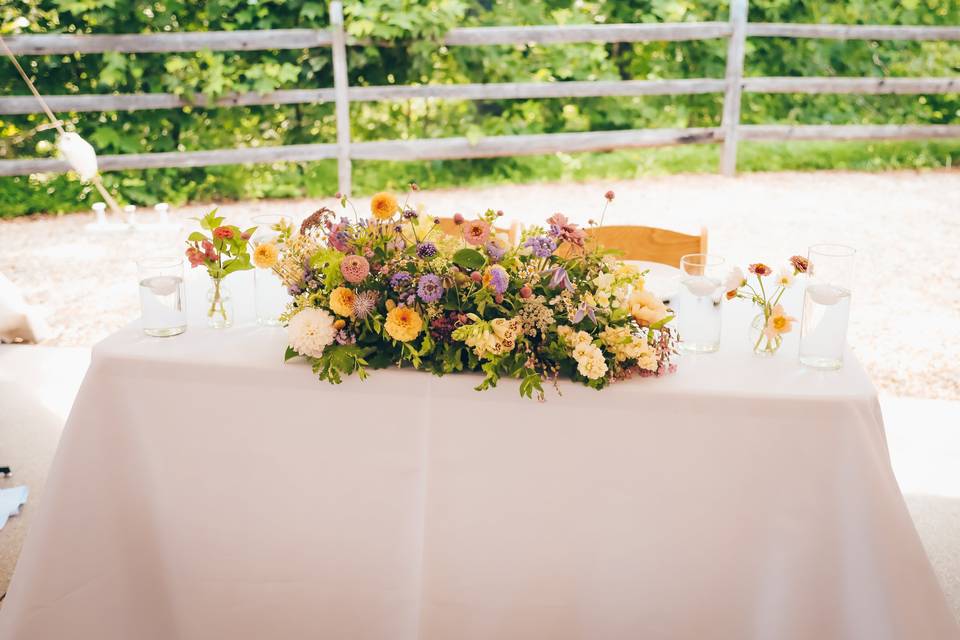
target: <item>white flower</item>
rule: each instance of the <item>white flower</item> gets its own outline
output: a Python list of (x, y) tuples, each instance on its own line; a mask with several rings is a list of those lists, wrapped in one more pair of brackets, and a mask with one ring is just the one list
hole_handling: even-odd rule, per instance
[(638, 356), (637, 363), (640, 368), (651, 371), (656, 371), (658, 367), (657, 359), (653, 351), (649, 349)]
[(727, 277), (724, 286), (725, 293), (726, 292), (734, 291), (746, 284), (746, 277), (743, 271), (740, 267), (734, 267)]
[(322, 356), (324, 349), (334, 341), (335, 333), (333, 316), (325, 310), (316, 308), (307, 308), (299, 312), (290, 319), (288, 325), (288, 344), (299, 354), (311, 357), (318, 357)]
[(608, 370), (606, 362), (599, 349), (593, 346), (594, 352), (592, 357), (586, 357), (578, 361), (578, 372), (589, 379), (598, 379), (604, 377)]
[(599, 290), (603, 290), (610, 289), (613, 285), (615, 280), (615, 276), (611, 273), (601, 273), (594, 279), (594, 283)]
[(776, 279), (776, 284), (783, 287), (788, 288), (792, 286), (794, 282), (794, 275), (792, 270), (785, 267), (781, 267), (778, 272)]

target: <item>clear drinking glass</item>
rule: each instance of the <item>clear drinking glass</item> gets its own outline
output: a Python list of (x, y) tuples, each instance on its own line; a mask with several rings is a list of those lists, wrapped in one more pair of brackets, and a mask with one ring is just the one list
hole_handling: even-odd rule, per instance
[(842, 366), (850, 309), (855, 250), (849, 246), (830, 244), (811, 245), (808, 254), (807, 286), (805, 291), (800, 340), (800, 362), (807, 366), (820, 369), (838, 369)]
[[(262, 325), (275, 326), (279, 324), (279, 317), (290, 300), (289, 294), (278, 275), (270, 269), (256, 268), (254, 272), (255, 296), (255, 305), (257, 322)], [(252, 237), (251, 242), (254, 249), (261, 244), (269, 242), (277, 243), (280, 236), (279, 225), (291, 225), (291, 220), (288, 216), (271, 214), (254, 216), (251, 220), (257, 228)]]
[(691, 254), (681, 257), (681, 286), (676, 306), (678, 328), (681, 348), (687, 351), (705, 353), (718, 351), (720, 345), (721, 327), (721, 308), (724, 259), (716, 255), (704, 254)]
[(146, 334), (158, 337), (174, 336), (184, 332), (187, 324), (184, 299), (183, 261), (181, 257), (152, 257), (137, 260), (142, 328)]

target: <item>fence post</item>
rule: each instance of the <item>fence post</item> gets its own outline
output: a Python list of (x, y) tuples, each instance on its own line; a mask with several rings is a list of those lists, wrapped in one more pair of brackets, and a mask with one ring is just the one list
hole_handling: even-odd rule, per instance
[(335, 103), (337, 143), (338, 177), (339, 192), (346, 196), (351, 194), (352, 187), (350, 139), (350, 122), (348, 88), (347, 58), (344, 29), (342, 2), (335, 0), (329, 6), (330, 11)]
[(730, 13), (731, 34), (728, 45), (725, 80), (726, 84), (721, 127), (724, 139), (720, 165), (721, 173), (726, 176), (732, 176), (736, 174), (737, 161), (738, 133), (741, 109), (742, 83), (745, 47), (748, 0), (731, 0)]

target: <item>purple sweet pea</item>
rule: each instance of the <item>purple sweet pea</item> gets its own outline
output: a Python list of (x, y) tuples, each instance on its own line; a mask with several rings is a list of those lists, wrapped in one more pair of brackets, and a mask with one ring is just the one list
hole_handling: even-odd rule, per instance
[(557, 247), (556, 240), (547, 236), (534, 236), (527, 239), (523, 246), (531, 249), (534, 255), (541, 258), (546, 258), (553, 254)]
[(433, 303), (438, 301), (444, 294), (444, 289), (441, 280), (437, 275), (431, 274), (426, 274), (419, 278), (417, 289), (417, 294), (424, 303)]
[(573, 324), (579, 323), (585, 317), (589, 317), (596, 324), (595, 307), (589, 305), (585, 302), (582, 302), (577, 309), (572, 319)]
[(567, 273), (563, 267), (557, 267), (547, 272), (552, 274), (548, 287), (555, 289), (564, 288), (571, 291), (575, 291), (575, 288), (571, 282)]
[(503, 258), (507, 251), (507, 249), (492, 241), (488, 241), (485, 246), (485, 249), (492, 262), (498, 262)]

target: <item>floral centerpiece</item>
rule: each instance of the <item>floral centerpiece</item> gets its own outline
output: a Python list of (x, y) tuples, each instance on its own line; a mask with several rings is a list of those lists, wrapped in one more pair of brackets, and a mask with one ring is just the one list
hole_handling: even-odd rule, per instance
[[(478, 391), (495, 385), (501, 377), (518, 378), (522, 396), (544, 398), (544, 384), (565, 376), (597, 389), (633, 375), (649, 376), (669, 373), (677, 339), (668, 324), (673, 316), (660, 299), (644, 289), (643, 274), (600, 249), (587, 247), (585, 232), (560, 213), (549, 218), (546, 226), (527, 229), (516, 246), (495, 226), (502, 213), (491, 210), (471, 221), (458, 214), (453, 219), (457, 235), (443, 233), (440, 219), (430, 217), (387, 193), (379, 193), (371, 199), (371, 218), (339, 216), (325, 207), (306, 219), (297, 234), (290, 236), (275, 267), (294, 298), (283, 317), (288, 326), (287, 358), (305, 356), (321, 379), (338, 384), (349, 373), (365, 378), (367, 370), (404, 364), (439, 375), (474, 370), (485, 374)], [(340, 205), (354, 207), (345, 196)]]
[(787, 314), (780, 302), (786, 290), (792, 286), (796, 275), (807, 272), (807, 259), (801, 256), (792, 256), (790, 260), (790, 266), (781, 267), (773, 279), (773, 268), (763, 263), (754, 263), (749, 265), (748, 272), (755, 277), (756, 284), (749, 280), (741, 268), (735, 267), (729, 275), (725, 286), (727, 299), (746, 299), (761, 308), (751, 325), (751, 340), (753, 351), (760, 355), (774, 355), (782, 344), (783, 334), (790, 332), (796, 319)]
[(252, 269), (251, 258), (248, 248), (248, 243), (256, 228), (251, 228), (244, 231), (233, 225), (224, 225), (225, 218), (216, 215), (218, 210), (215, 209), (202, 218), (197, 219), (203, 231), (194, 231), (188, 236), (186, 254), (192, 268), (205, 267), (211, 279), (211, 285), (207, 295), (209, 305), (207, 310), (208, 324), (214, 328), (225, 328), (232, 325), (233, 317), (230, 293), (223, 281), (230, 273)]

